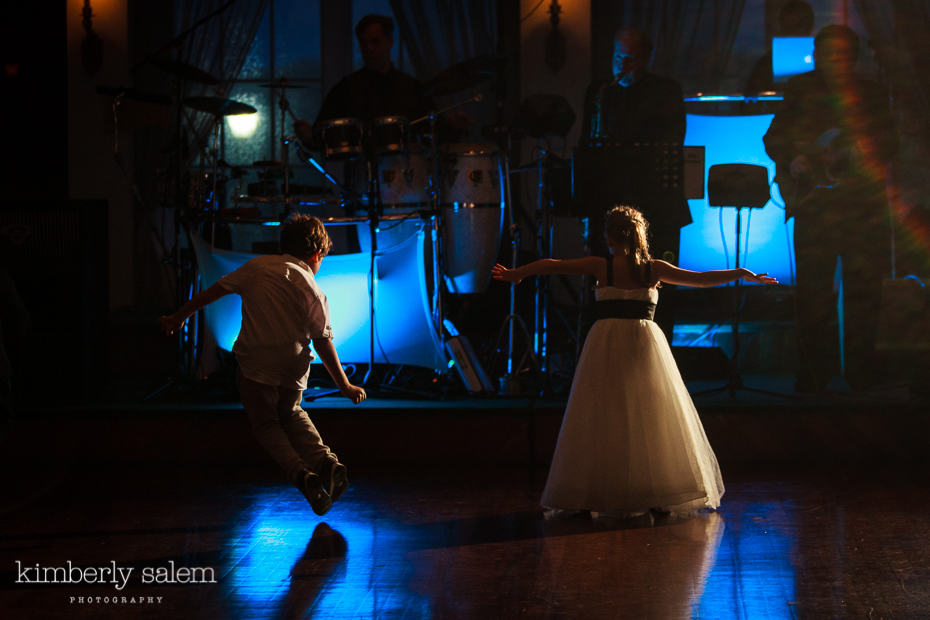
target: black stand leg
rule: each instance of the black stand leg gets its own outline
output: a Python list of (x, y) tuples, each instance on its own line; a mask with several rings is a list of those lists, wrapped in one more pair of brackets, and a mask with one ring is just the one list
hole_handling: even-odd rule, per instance
[[(796, 398), (794, 395), (746, 387), (742, 379), (739, 369), (740, 343), (739, 334), (741, 307), (741, 294), (742, 288), (741, 279), (735, 281), (735, 298), (733, 318), (731, 325), (731, 330), (733, 345), (733, 353), (729, 361), (728, 380), (725, 385), (707, 390), (697, 392), (692, 396), (697, 396), (728, 391), (731, 399), (736, 399), (736, 393), (740, 390), (783, 398), (792, 399)], [(740, 263), (741, 210), (745, 207), (736, 207), (737, 212), (736, 225), (735, 269), (739, 269)]]

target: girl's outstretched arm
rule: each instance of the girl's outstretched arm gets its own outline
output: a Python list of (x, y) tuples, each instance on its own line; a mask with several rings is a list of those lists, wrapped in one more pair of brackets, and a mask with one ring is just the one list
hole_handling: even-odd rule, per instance
[(541, 259), (513, 269), (509, 269), (497, 263), (491, 270), (493, 279), (517, 283), (528, 277), (540, 275), (562, 274), (581, 275), (597, 275), (596, 266), (604, 264), (604, 258), (591, 256), (582, 258), (562, 260), (556, 259)]
[(766, 284), (777, 284), (777, 280), (766, 273), (756, 274), (749, 270), (744, 268), (724, 270), (716, 270), (700, 272), (683, 269), (661, 260), (652, 260), (652, 276), (657, 280), (671, 284), (699, 287), (710, 287), (734, 281), (742, 278), (751, 282)]

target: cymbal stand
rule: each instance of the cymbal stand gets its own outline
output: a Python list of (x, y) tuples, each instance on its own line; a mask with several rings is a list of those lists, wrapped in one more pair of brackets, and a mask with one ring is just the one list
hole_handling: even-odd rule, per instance
[(436, 122), (440, 112), (434, 112), (414, 120), (408, 124), (412, 126), (425, 121), (429, 121), (429, 131), (424, 137), (428, 138), (433, 166), (433, 170), (428, 180), (429, 188), (429, 200), (432, 223), (430, 230), (432, 251), (433, 293), (432, 298), (432, 320), (441, 342), (445, 344), (444, 316), (442, 291), (444, 270), (442, 235), (443, 229), (441, 219), (441, 194), (440, 169)]
[[(175, 101), (177, 106), (175, 117), (174, 137), (177, 150), (174, 163), (175, 185), (175, 206), (174, 225), (175, 241), (171, 259), (175, 270), (175, 300), (178, 307), (187, 301), (195, 292), (182, 285), (187, 272), (193, 272), (182, 255), (180, 244), (185, 201), (182, 188), (182, 182), (185, 163), (182, 154), (182, 120), (184, 116), (181, 104), (183, 89), (182, 80), (180, 76), (175, 85), (176, 93)], [(196, 316), (177, 332), (176, 360), (179, 376), (192, 377), (197, 354), (196, 327), (190, 326), (197, 320)], [(233, 6), (235, 0), (229, 0), (221, 6), (198, 19), (187, 28), (133, 65), (130, 70), (133, 74), (140, 67), (151, 62), (169, 49), (179, 47), (192, 33)], [(157, 389), (144, 399), (148, 400), (164, 390), (174, 383), (176, 379), (171, 379), (168, 383)]]
[[(735, 399), (737, 391), (741, 390), (794, 400), (794, 395), (747, 387), (744, 383), (739, 369), (740, 349), (740, 343), (739, 334), (740, 326), (742, 278), (738, 278), (733, 284), (734, 296), (734, 310), (731, 322), (731, 335), (733, 346), (733, 352), (729, 362), (729, 372), (728, 380), (725, 385), (697, 392), (693, 396), (698, 396), (727, 391), (731, 399)], [(735, 270), (740, 269), (740, 245), (741, 213), (743, 209), (752, 207), (735, 205), (736, 213), (735, 252)]]
[(287, 112), (296, 120), (293, 113), (290, 109), (289, 102), (286, 96), (286, 91), (288, 87), (286, 78), (281, 78), (278, 88), (280, 92), (278, 103), (280, 111), (280, 124), (281, 160), (284, 179), (284, 186), (283, 191), (285, 207), (285, 215), (290, 215), (291, 209), (289, 182), (290, 171), (289, 168), (289, 159), (288, 138), (285, 131), (285, 119)]
[(369, 211), (370, 257), (369, 279), (368, 283), (369, 301), (369, 366), (362, 381), (362, 385), (370, 385), (369, 381), (372, 375), (375, 362), (375, 354), (374, 350), (376, 333), (375, 318), (375, 289), (377, 281), (376, 273), (377, 236), (379, 220), (383, 207), (381, 200), (380, 183), (377, 160), (373, 153), (368, 153), (366, 157), (366, 164), (368, 177)]
[[(537, 201), (536, 218), (537, 228), (536, 233), (537, 259), (551, 258), (553, 229), (549, 209), (546, 203), (546, 187), (544, 161), (548, 153), (543, 144), (543, 138), (539, 137), (537, 141)], [(548, 375), (548, 328), (549, 282), (548, 278), (537, 276), (535, 280), (534, 301), (534, 325), (535, 349), (540, 365), (539, 371), (544, 375)]]
[(284, 138), (285, 144), (293, 144), (303, 162), (317, 170), (326, 181), (331, 184), (339, 191), (340, 195), (351, 201), (356, 201), (362, 197), (356, 190), (346, 187), (335, 178), (326, 170), (325, 166), (303, 148), (299, 139), (295, 136), (289, 136)]
[(223, 117), (220, 113), (214, 116), (214, 123), (213, 142), (210, 153), (212, 164), (212, 178), (210, 198), (207, 202), (211, 213), (210, 218), (211, 225), (210, 242), (210, 248), (212, 252), (215, 248), (215, 233), (217, 217), (219, 206), (217, 202), (217, 177), (219, 153), (219, 138), (220, 128)]
[(436, 124), (439, 117), (446, 113), (471, 102), (480, 102), (483, 98), (482, 92), (415, 119), (409, 123), (411, 127), (423, 122), (429, 122), (430, 149), (433, 161), (433, 174), (430, 183), (430, 199), (433, 222), (432, 232), (433, 240), (433, 262), (434, 284), (433, 309), (434, 320), (441, 342), (445, 344), (444, 312), (441, 292), (444, 281), (445, 268), (442, 256), (443, 247), (442, 238), (444, 230), (442, 225), (441, 200), (441, 182), (437, 131)]
[[(519, 390), (518, 376), (524, 369), (525, 363), (528, 357), (534, 367), (538, 367), (538, 362), (531, 345), (533, 341), (525, 322), (516, 312), (516, 283), (510, 283), (509, 312), (501, 328), (494, 350), (498, 350), (505, 328), (507, 332), (507, 350), (506, 373), (500, 380), (500, 394), (516, 394)], [(512, 189), (510, 177), (511, 171), (509, 162), (512, 145), (510, 132), (506, 132), (506, 147), (501, 161), (505, 198), (505, 209), (511, 248), (511, 268), (518, 267), (520, 240), (520, 231), (513, 214)], [(528, 350), (515, 369), (514, 362), (515, 327), (520, 329), (528, 344)]]

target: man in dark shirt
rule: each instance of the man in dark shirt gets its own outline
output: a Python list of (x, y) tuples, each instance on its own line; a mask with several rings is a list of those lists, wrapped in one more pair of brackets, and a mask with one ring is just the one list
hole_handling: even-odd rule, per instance
[(412, 77), (395, 69), (390, 58), (393, 41), (394, 23), (390, 17), (378, 15), (367, 15), (358, 22), (355, 30), (363, 57), (364, 67), (346, 76), (331, 89), (324, 100), (315, 122), (316, 127), (324, 120), (349, 117), (367, 121), (384, 116), (402, 116), (411, 121), (427, 114), (431, 106), (428, 98), (423, 95), (421, 84)]
[(685, 131), (685, 110), (680, 86), (674, 80), (656, 75), (647, 71), (652, 55), (652, 43), (643, 31), (633, 28), (623, 28), (615, 34), (612, 66), (613, 80), (590, 83), (586, 92), (584, 113), (583, 139), (593, 138), (592, 123), (597, 123), (595, 112), (596, 101), (600, 99), (601, 123), (598, 135), (609, 137), (612, 142), (655, 141), (670, 141), (683, 143)]
[(800, 362), (797, 380), (798, 391), (821, 392), (837, 369), (836, 360), (840, 359), (834, 281), (838, 256), (842, 267), (845, 359), (845, 377), (853, 388), (866, 388), (878, 378), (873, 360), (875, 335), (883, 278), (890, 275), (890, 222), (886, 194), (885, 168), (896, 150), (897, 140), (886, 90), (878, 83), (854, 74), (859, 45), (857, 34), (846, 26), (833, 25), (823, 28), (815, 38), (814, 71), (792, 77), (786, 85), (784, 101), (764, 138), (766, 151), (776, 164), (776, 180), (786, 204), (786, 217), (795, 217), (796, 293), (796, 322)]
[[(677, 264), (681, 227), (692, 221), (680, 184), (664, 188), (660, 184), (663, 174), (661, 153), (669, 145), (679, 159), (686, 128), (686, 114), (681, 87), (676, 81), (647, 72), (654, 49), (648, 35), (640, 29), (627, 27), (615, 33), (612, 66), (613, 80), (593, 82), (586, 90), (581, 155), (589, 160), (598, 172), (590, 176), (601, 186), (593, 192), (585, 192), (585, 199), (596, 204), (580, 205), (589, 215), (590, 243), (593, 254), (603, 252), (603, 214), (618, 203), (630, 204), (643, 212), (649, 222), (651, 256)], [(674, 318), (674, 306), (669, 285), (655, 318), (671, 342)]]
[[(636, 150), (648, 148), (648, 144), (665, 143), (680, 147), (684, 142), (686, 118), (682, 92), (678, 82), (646, 71), (652, 57), (652, 43), (644, 32), (635, 28), (623, 28), (614, 35), (613, 80), (592, 83), (586, 91), (582, 143), (592, 145), (606, 143), (623, 147), (630, 158), (649, 157), (645, 150), (638, 156)], [(677, 262), (679, 229), (691, 221), (690, 212), (681, 194), (668, 196), (656, 186), (645, 190), (620, 188), (619, 194), (608, 202), (624, 201), (638, 203), (633, 205), (643, 211), (650, 223), (652, 255)], [(614, 204), (606, 204), (595, 207), (602, 213)]]

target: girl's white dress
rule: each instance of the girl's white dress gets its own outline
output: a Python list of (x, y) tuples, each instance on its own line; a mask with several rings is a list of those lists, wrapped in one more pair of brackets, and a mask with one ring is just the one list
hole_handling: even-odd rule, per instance
[[(651, 320), (610, 318), (596, 321), (589, 332), (577, 368), (541, 504), (548, 508), (628, 515), (656, 509), (680, 513), (719, 506), (724, 489), (718, 463), (662, 330)], [(596, 289), (596, 300), (628, 299), (657, 302), (659, 293), (655, 288), (625, 289), (608, 286)]]

